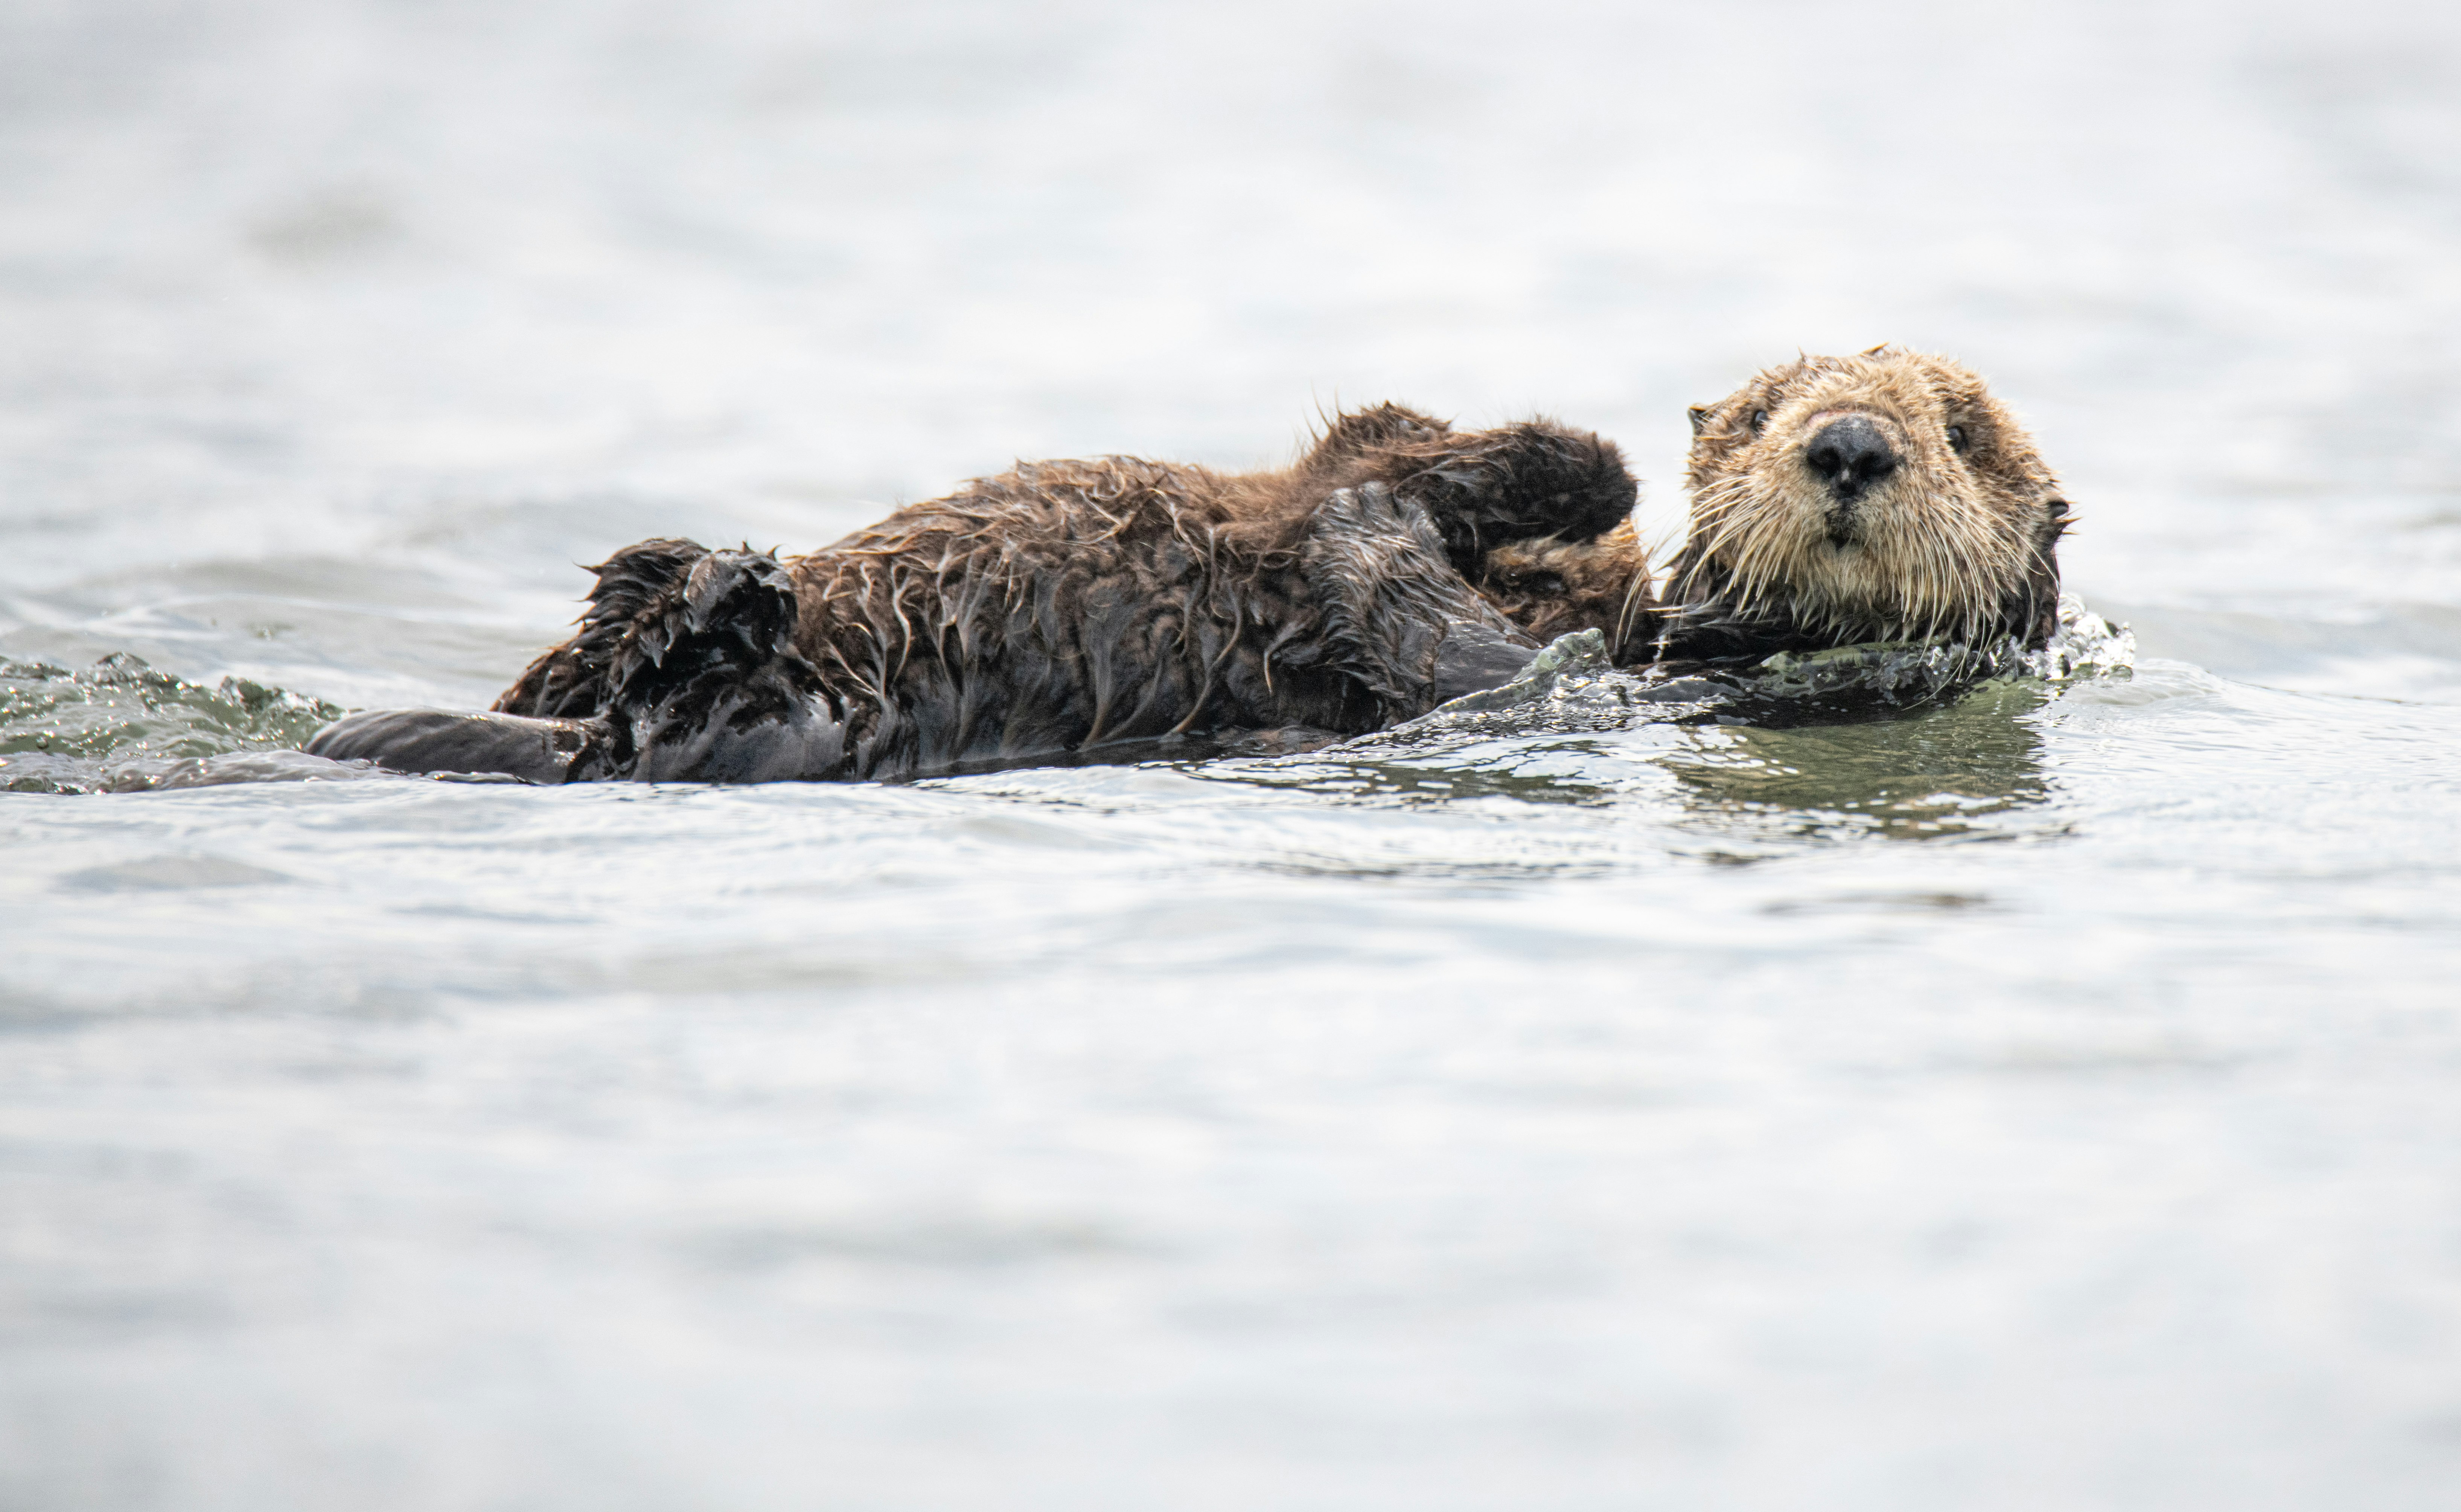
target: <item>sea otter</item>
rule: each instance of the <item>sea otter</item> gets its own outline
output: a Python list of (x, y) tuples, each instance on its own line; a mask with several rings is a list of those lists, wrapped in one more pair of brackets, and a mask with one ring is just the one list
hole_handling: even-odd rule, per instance
[(2007, 637), (2038, 650), (2053, 631), (2060, 583), (2054, 546), (2072, 521), (2059, 484), (2023, 429), (1973, 372), (1949, 359), (1881, 345), (1856, 355), (1806, 357), (1764, 371), (1722, 401), (1689, 410), (1694, 437), (1685, 478), (1692, 500), (1686, 539), (1658, 597), (1637, 538), (1627, 524), (1586, 541), (1537, 539), (1499, 543), (1483, 558), (1478, 576), (1503, 608), (1542, 635), (1597, 628), (1618, 664), (1731, 659), (1882, 640), (1934, 640), (1980, 647)]
[(1613, 443), (1544, 420), (1467, 432), (1394, 404), (1342, 415), (1291, 469), (1241, 475), (1120, 457), (1027, 464), (890, 517), (800, 559), (663, 539), (624, 548), (602, 565), (578, 634), (541, 656), (485, 714), (417, 710), (353, 714), (319, 733), (308, 751), (409, 772), (495, 772), (544, 782), (615, 778), (731, 781), (891, 777), (1057, 756), (1118, 742), (1299, 726), (1344, 735), (1380, 728), (1510, 676), (1541, 644), (1485, 586), (1493, 543), (1537, 538), (1576, 545), (1626, 522), (1637, 489)]

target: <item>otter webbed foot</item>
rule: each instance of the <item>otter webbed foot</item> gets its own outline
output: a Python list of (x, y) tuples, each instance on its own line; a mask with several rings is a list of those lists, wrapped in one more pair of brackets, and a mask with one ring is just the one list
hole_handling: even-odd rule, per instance
[(305, 749), (333, 759), (366, 758), (386, 769), (412, 774), (494, 773), (540, 783), (614, 779), (752, 782), (843, 776), (852, 751), (842, 711), (824, 694), (817, 672), (794, 648), (798, 605), (788, 572), (771, 554), (748, 550), (713, 551), (683, 541), (653, 541), (620, 550), (602, 566), (581, 633), (540, 658), (489, 713), (381, 710), (351, 715), (321, 731)]
[(800, 607), (789, 572), (772, 554), (745, 549), (713, 551), (688, 541), (659, 539), (622, 549), (601, 565), (580, 635), (543, 656), (497, 704), (498, 715), (580, 722), (604, 732), (603, 757), (574, 772), (585, 778), (751, 782), (841, 777), (855, 754), (842, 709), (826, 697), (820, 676), (795, 647)]

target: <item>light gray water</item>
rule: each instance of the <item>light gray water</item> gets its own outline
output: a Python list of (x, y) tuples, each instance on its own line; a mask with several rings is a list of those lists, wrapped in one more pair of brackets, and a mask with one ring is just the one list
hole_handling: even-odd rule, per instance
[(347, 1509), (2444, 1509), (2461, 1502), (2461, 27), (2430, 5), (826, 6), (731, 0), (0, 0), (0, 637), (10, 776), (100, 730), (93, 759), (270, 742), (315, 705), (483, 704), (570, 619), (588, 561), (652, 533), (802, 547), (1014, 458), (1121, 451), (1242, 466), (1286, 458), (1316, 407), (1394, 397), (1482, 423), (1542, 410), (1617, 437), (1646, 480), (1645, 525), (1678, 529), (1683, 409), (1791, 354), (1897, 341), (1963, 356), (2031, 421), (2082, 514), (2068, 581), (2140, 638), (2134, 674), (1994, 685), (1912, 718), (1798, 728), (1491, 729), (1282, 760), (1033, 771), (899, 786), (530, 789), (388, 779), (0, 798), (0, 1508)]

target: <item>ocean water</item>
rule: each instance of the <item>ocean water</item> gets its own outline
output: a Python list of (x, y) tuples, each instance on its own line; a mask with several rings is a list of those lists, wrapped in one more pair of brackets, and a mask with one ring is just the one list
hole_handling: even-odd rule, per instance
[(802, 548), (1015, 458), (1123, 451), (1240, 466), (1284, 458), (1321, 410), (1393, 397), (1480, 424), (1542, 411), (1615, 436), (1644, 479), (1646, 528), (1680, 532), (1683, 412), (1774, 360), (1893, 340), (1967, 359), (2031, 422), (2084, 521), (2063, 552), (2070, 586), (2137, 637), (2132, 671), (1988, 684), (1938, 707), (1830, 723), (1483, 722), (1295, 757), (1043, 769), (896, 785), (546, 788), (382, 779), (0, 795), (0, 1508), (276, 1509), (2446, 1509), (2461, 1495), (2461, 22), (2425, 4), (888, 6), (322, 0), (4, 0), (0, 32), (0, 780), (283, 745), (339, 707), (483, 704), (571, 619), (588, 561), (653, 533)]

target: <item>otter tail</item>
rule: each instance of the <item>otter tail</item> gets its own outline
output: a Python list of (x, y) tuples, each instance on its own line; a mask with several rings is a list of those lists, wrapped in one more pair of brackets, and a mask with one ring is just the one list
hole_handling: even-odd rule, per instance
[(556, 784), (600, 773), (607, 763), (614, 733), (604, 720), (539, 719), (493, 713), (472, 713), (433, 710), (370, 711), (350, 715), (319, 731), (304, 747), (306, 753), (337, 760), (367, 759), (389, 770), (412, 774), (502, 774), (536, 783)]
[(616, 778), (750, 782), (843, 776), (849, 748), (844, 710), (794, 646), (799, 608), (791, 578), (773, 554), (746, 549), (711, 551), (688, 541), (659, 540), (625, 548), (601, 565), (580, 634), (538, 659), (486, 715), (414, 711), (355, 714), (320, 733), (307, 749), (325, 756), (367, 757), (394, 770), (501, 772), (543, 782)]

